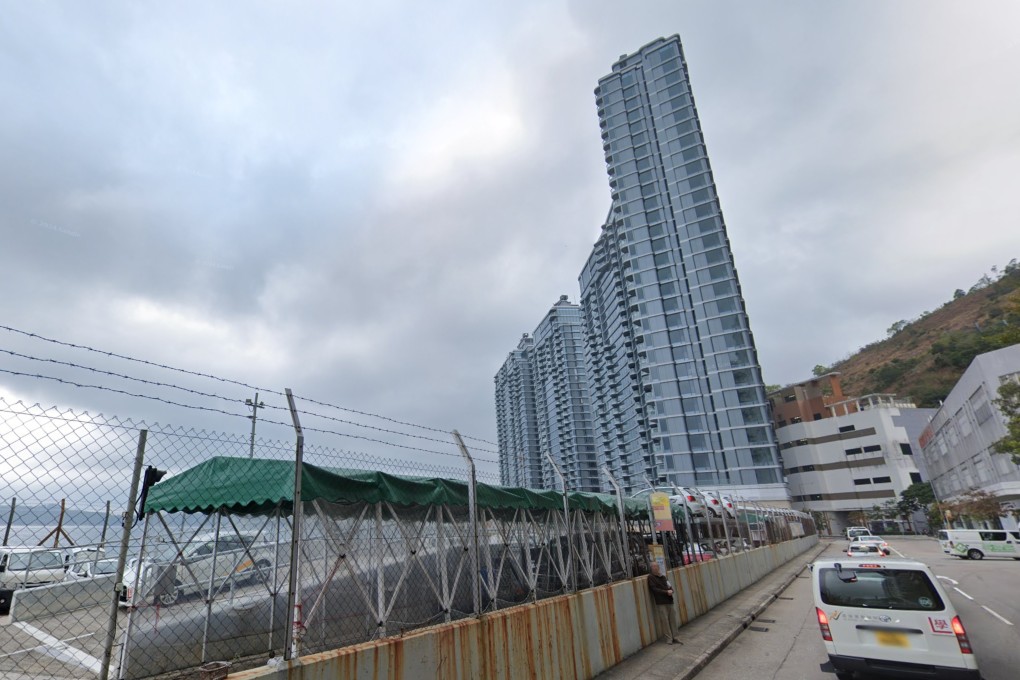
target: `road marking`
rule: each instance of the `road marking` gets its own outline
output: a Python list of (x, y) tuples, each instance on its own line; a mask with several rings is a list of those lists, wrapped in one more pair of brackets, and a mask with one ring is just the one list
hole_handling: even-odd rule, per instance
[(958, 588), (954, 586), (954, 590), (955, 590), (962, 595), (967, 598), (971, 600), (975, 599), (969, 595)]
[(34, 637), (44, 644), (42, 651), (65, 663), (83, 668), (97, 674), (101, 672), (102, 665), (99, 659), (93, 657), (74, 647), (68, 645), (64, 642), (24, 622), (16, 622), (11, 624)]
[(907, 557), (906, 556), (894, 547), (890, 546), (889, 546), (891, 550), (895, 552), (899, 557), (903, 558)]
[(944, 580), (954, 585), (954, 586), (959, 584), (959, 582), (951, 578), (945, 576), (939, 575), (935, 575), (939, 579)]
[(1014, 624), (997, 613), (988, 607), (983, 605), (982, 604), (982, 608), (1003, 622), (1008, 625), (1013, 626)]

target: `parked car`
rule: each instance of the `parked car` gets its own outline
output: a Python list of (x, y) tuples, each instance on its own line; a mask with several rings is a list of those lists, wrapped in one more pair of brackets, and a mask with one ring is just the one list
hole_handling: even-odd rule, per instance
[(736, 515), (731, 502), (727, 501), (720, 493), (713, 491), (702, 491), (702, 494), (708, 499), (710, 508), (717, 517), (722, 517), (724, 513), (728, 519), (735, 519)]
[(690, 490), (701, 496), (702, 501), (704, 504), (707, 511), (707, 516), (717, 518), (722, 517), (723, 511), (722, 505), (718, 497), (715, 496), (710, 492), (703, 491), (699, 489), (692, 489)]
[(76, 563), (71, 566), (67, 573), (67, 578), (76, 580), (89, 579), (101, 576), (115, 575), (117, 572), (118, 561), (115, 557), (106, 559), (94, 560), (88, 560)]
[(682, 552), (683, 556), (683, 564), (687, 565), (696, 562), (701, 562), (710, 560), (715, 558), (717, 554), (705, 545), (693, 544), (684, 547)]
[(923, 677), (980, 680), (978, 665), (965, 629), (949, 598), (929, 568), (921, 562), (897, 559), (880, 562), (831, 560), (817, 560), (812, 566), (812, 587), (818, 624), (825, 648), (838, 680), (851, 680), (856, 672), (894, 677)]
[(135, 592), (138, 586), (135, 580), (135, 573), (141, 573), (141, 590), (138, 597), (143, 600), (151, 599), (165, 606), (173, 604), (184, 595), (206, 591), (211, 580), (216, 589), (230, 580), (239, 585), (267, 578), (272, 567), (274, 544), (259, 542), (256, 534), (245, 532), (238, 534), (231, 532), (219, 534), (209, 533), (195, 537), (184, 549), (179, 558), (175, 556), (169, 560), (144, 560), (140, 568), (134, 557), (125, 571), (125, 586), (121, 598), (122, 604), (129, 604), (135, 601)]
[(59, 549), (48, 549), (39, 547), (19, 546), (0, 546), (0, 614), (8, 614), (14, 590), (40, 586), (63, 581), (65, 577), (66, 561), (65, 553)]
[(703, 497), (694, 490), (683, 487), (677, 487), (675, 492), (670, 497), (671, 501), (681, 505), (686, 508), (691, 516), (704, 516), (706, 511)]

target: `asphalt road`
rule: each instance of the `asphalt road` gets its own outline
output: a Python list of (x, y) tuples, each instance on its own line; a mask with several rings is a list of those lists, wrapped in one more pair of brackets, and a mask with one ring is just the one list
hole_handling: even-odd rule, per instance
[[(1020, 561), (1008, 559), (963, 560), (943, 554), (936, 540), (928, 538), (892, 538), (889, 542), (895, 557), (904, 557), (925, 562), (941, 580), (966, 628), (984, 680), (1013, 680), (1020, 676)], [(815, 615), (809, 573), (805, 570), (760, 617), (698, 674), (698, 680), (731, 680), (738, 678), (789, 680), (834, 680), (834, 674), (828, 663)], [(837, 540), (830, 545), (822, 557), (838, 556), (845, 547), (846, 541)]]

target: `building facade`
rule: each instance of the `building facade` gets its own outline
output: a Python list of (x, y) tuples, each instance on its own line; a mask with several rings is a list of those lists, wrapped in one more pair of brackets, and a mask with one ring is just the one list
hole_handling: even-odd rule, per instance
[(494, 378), (499, 452), (500, 482), (506, 486), (540, 488), (542, 484), (542, 465), (539, 441), (533, 371), (534, 338), (524, 333), (515, 350), (511, 351)]
[(495, 377), (498, 435), (501, 481), (505, 485), (555, 489), (560, 488), (560, 481), (547, 456), (551, 456), (564, 476), (568, 489), (582, 491), (600, 491), (601, 486), (595, 443), (593, 418), (584, 358), (584, 333), (580, 307), (562, 295), (539, 324), (532, 336), (524, 335), (516, 350), (512, 351)]
[[(859, 398), (846, 398), (841, 391), (838, 372), (786, 387), (769, 395), (773, 406), (773, 416), (793, 507), (802, 511), (821, 513), (830, 532), (837, 535), (861, 520), (853, 515), (859, 513), (872, 514), (873, 508), (898, 499), (902, 491), (924, 478), (917, 461), (920, 435), (934, 409), (918, 409), (907, 399), (900, 399), (893, 395), (870, 395)], [(921, 529), (915, 526), (903, 529)]]
[(1003, 510), (1002, 528), (1017, 529), (1020, 512), (1020, 467), (1007, 455), (993, 453), (990, 446), (1007, 434), (1005, 418), (993, 402), (998, 396), (999, 386), (1006, 381), (1020, 381), (1020, 344), (976, 356), (932, 418), (921, 438), (922, 453), (937, 498), (942, 501), (955, 501), (971, 489), (985, 491), (997, 497)]
[(680, 40), (677, 36), (652, 42), (634, 54), (620, 59), (595, 90), (612, 198), (611, 211), (580, 277), (587, 347), (586, 352), (600, 458), (629, 493), (645, 488), (648, 483), (731, 489), (750, 499), (781, 501), (786, 499), (774, 434), (770, 424), (761, 372), (691, 89)]

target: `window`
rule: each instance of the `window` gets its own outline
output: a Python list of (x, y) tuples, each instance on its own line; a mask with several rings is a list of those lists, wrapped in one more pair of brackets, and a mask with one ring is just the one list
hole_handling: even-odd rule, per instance
[(1006, 541), (1006, 531), (981, 531), (980, 536), (983, 541)]
[(858, 486), (863, 485), (870, 485), (872, 481), (868, 478), (860, 478), (858, 479), (854, 479), (854, 484)]
[[(913, 455), (912, 449), (909, 443), (901, 443), (899, 444), (902, 455)], [(919, 481), (921, 480), (916, 480)]]
[(922, 481), (921, 474), (917, 472), (910, 472), (910, 477), (911, 483), (921, 483)]
[(791, 418), (790, 422), (793, 423), (801, 423), (802, 421), (803, 420), (799, 417), (795, 416), (796, 417)]
[(859, 448), (845, 449), (845, 454), (848, 455), (854, 455), (862, 453), (862, 448), (858, 447)]
[(841, 573), (832, 568), (824, 568), (819, 575), (821, 598), (826, 604), (843, 607), (864, 607), (883, 610), (911, 610), (940, 611), (945, 609), (943, 602), (927, 575), (922, 571), (907, 569), (843, 569)]
[(787, 402), (792, 402), (796, 401), (796, 395), (794, 394), (784, 395), (784, 401)]
[(843, 426), (839, 427), (838, 431), (842, 433), (843, 432), (847, 432), (856, 430), (854, 425), (849, 425), (847, 426)]
[(872, 445), (868, 446), (865, 446), (863, 449), (864, 452), (875, 452), (883, 450), (881, 449), (883, 448), (879, 445)]
[(814, 413), (812, 418), (816, 421), (823, 419), (823, 417), (821, 413)]
[(876, 477), (871, 480), (875, 483), (880, 484), (891, 483), (891, 478), (887, 476), (881, 477)]

